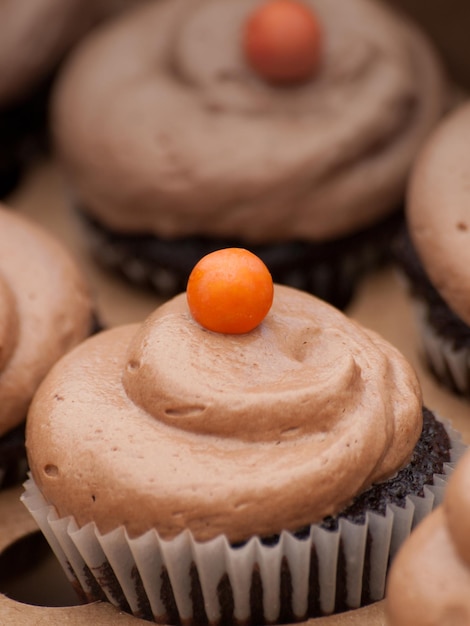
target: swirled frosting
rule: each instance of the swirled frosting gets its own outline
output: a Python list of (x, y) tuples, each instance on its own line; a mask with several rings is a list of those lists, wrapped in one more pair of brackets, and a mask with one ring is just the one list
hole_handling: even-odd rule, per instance
[(413, 172), (407, 206), (407, 215), (410, 233), (419, 256), (431, 281), (451, 309), (468, 324), (470, 324), (470, 220), (468, 214), (470, 199), (469, 177), (470, 173), (470, 104), (466, 103), (447, 117), (432, 134), (420, 154)]
[(415, 530), (397, 555), (390, 573), (387, 594), (387, 625), (392, 626), (463, 626), (470, 623), (470, 544), (468, 531), (470, 520), (470, 455), (468, 451), (459, 463), (448, 484), (443, 504)]
[(92, 306), (88, 289), (77, 267), (63, 248), (46, 233), (32, 223), (0, 206), (0, 436), (24, 421), (33, 394), (50, 367), (66, 352), (90, 333), (92, 324)]
[(200, 541), (224, 533), (234, 542), (256, 534), (265, 535), (315, 522), (342, 509), (353, 497), (373, 483), (385, 479), (407, 463), (421, 431), (421, 397), (416, 377), (400, 353), (373, 332), (368, 332), (325, 303), (300, 291), (276, 285), (273, 307), (258, 329), (243, 335), (224, 335), (205, 330), (191, 318), (184, 293), (157, 309), (142, 326), (132, 325), (109, 330), (86, 341), (54, 367), (36, 395), (28, 417), (27, 451), (34, 479), (61, 516), (74, 515), (80, 526), (94, 520), (103, 533), (123, 524), (131, 536), (155, 528), (168, 539), (188, 527)]
[(58, 85), (52, 119), (55, 138), (67, 178), (81, 206), (107, 226), (123, 232), (145, 232), (167, 237), (199, 234), (226, 237), (238, 236), (251, 243), (291, 239), (320, 240), (346, 235), (374, 222), (395, 209), (401, 199), (410, 164), (419, 145), (440, 116), (443, 103), (443, 84), (439, 65), (423, 36), (379, 3), (366, 0), (308, 0), (323, 24), (325, 45), (322, 68), (315, 78), (294, 88), (276, 87), (259, 80), (244, 62), (240, 40), (242, 24), (258, 0), (167, 0), (152, 2), (92, 36), (76, 53)]
[(104, 17), (119, 0), (35, 0), (26, 2), (15, 0), (0, 0), (0, 103), (5, 106), (22, 96), (53, 71), (68, 50), (87, 29), (99, 18)]

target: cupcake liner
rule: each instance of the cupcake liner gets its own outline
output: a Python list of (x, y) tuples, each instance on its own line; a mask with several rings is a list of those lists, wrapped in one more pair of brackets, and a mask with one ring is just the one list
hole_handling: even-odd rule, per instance
[(241, 546), (231, 546), (224, 535), (203, 543), (195, 541), (188, 530), (171, 540), (163, 540), (154, 529), (136, 538), (129, 537), (123, 527), (102, 535), (92, 522), (79, 529), (73, 517), (59, 518), (54, 507), (47, 504), (31, 477), (27, 480), (22, 500), (35, 519), (72, 583), (81, 587), (86, 598), (90, 601), (106, 597), (112, 604), (139, 617), (165, 623), (177, 620), (188, 623), (270, 622), (304, 619), (308, 616), (327, 615), (339, 610), (357, 608), (363, 604), (383, 598), (387, 569), (396, 552), (413, 528), (441, 502), (445, 486), (454, 466), (466, 448), (455, 431), (446, 425), (451, 441), (451, 462), (445, 465), (444, 475), (435, 475), (434, 484), (425, 487), (423, 496), (408, 496), (405, 508), (389, 505), (384, 516), (369, 511), (362, 525), (340, 518), (337, 530), (327, 530), (318, 524), (312, 525), (306, 535), (301, 537), (284, 530), (273, 545), (255, 536)]
[(453, 391), (466, 396), (470, 396), (470, 348), (438, 333), (428, 321), (428, 308), (424, 302), (414, 299), (413, 304), (414, 315), (420, 335), (424, 357), (431, 371), (437, 380)]
[(249, 245), (246, 241), (214, 239), (199, 237), (189, 237), (171, 240), (165, 240), (155, 236), (118, 234), (111, 231), (80, 211), (89, 241), (90, 250), (97, 261), (106, 267), (119, 273), (132, 283), (152, 288), (160, 295), (170, 297), (184, 290), (191, 270), (201, 257), (217, 249), (227, 247), (247, 247), (262, 259), (269, 268), (275, 282), (288, 285), (311, 293), (333, 304), (338, 308), (345, 308), (352, 298), (357, 284), (364, 274), (387, 260), (390, 239), (401, 223), (401, 214), (395, 215), (360, 233), (335, 241), (321, 243), (289, 242), (270, 245)]
[(437, 381), (456, 393), (470, 396), (470, 329), (448, 306), (429, 279), (413, 246), (409, 233), (404, 231), (395, 242), (394, 249), (396, 259), (401, 270), (396, 274), (409, 294), (415, 323), (421, 340), (422, 357)]

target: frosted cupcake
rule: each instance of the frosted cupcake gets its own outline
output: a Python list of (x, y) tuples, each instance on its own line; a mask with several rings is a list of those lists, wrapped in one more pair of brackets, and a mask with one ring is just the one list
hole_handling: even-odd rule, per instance
[(439, 381), (455, 392), (470, 396), (470, 224), (467, 207), (470, 201), (469, 178), (470, 104), (465, 104), (445, 119), (432, 135), (420, 154), (412, 175), (407, 208), (408, 234), (397, 249), (397, 257), (409, 281), (411, 294), (414, 302), (424, 357), (428, 365)]
[[(202, 255), (214, 249), (235, 245), (250, 248), (266, 262), (275, 281), (310, 291), (341, 307), (350, 300), (356, 280), (387, 251), (411, 162), (425, 136), (437, 121), (443, 108), (444, 88), (440, 65), (426, 39), (410, 24), (379, 3), (362, 0), (309, 0), (300, 5), (292, 0), (268, 3), (267, 23), (280, 6), (283, 32), (291, 42), (304, 41), (288, 69), (301, 65), (301, 75), (280, 75), (259, 62), (258, 42), (270, 37), (251, 20), (263, 15), (264, 3), (250, 0), (165, 0), (153, 1), (95, 33), (76, 53), (62, 76), (56, 93), (52, 118), (55, 143), (73, 201), (85, 216), (97, 256), (135, 282), (150, 283), (164, 296), (183, 291), (191, 269)], [(268, 65), (277, 54), (268, 48)], [(305, 53), (312, 56), (304, 69)]]
[(470, 599), (468, 591), (470, 584), (470, 549), (468, 537), (468, 526), (470, 522), (469, 484), (470, 472), (470, 453), (466, 453), (459, 464), (449, 483), (444, 502), (411, 536), (399, 553), (392, 569), (387, 592), (386, 612), (389, 626), (421, 626), (464, 625), (470, 623)]
[(71, 579), (88, 600), (105, 597), (123, 610), (160, 623), (282, 623), (357, 607), (383, 597), (388, 562), (412, 527), (440, 501), (443, 481), (455, 446), (444, 426), (422, 408), (419, 384), (410, 366), (393, 347), (317, 298), (285, 286), (275, 285), (273, 305), (261, 323), (272, 298), (272, 285), (258, 259), (244, 250), (216, 252), (216, 279), (208, 255), (191, 274), (187, 295), (181, 294), (157, 309), (143, 324), (115, 328), (92, 337), (60, 361), (40, 387), (28, 416), (27, 447), (32, 476), (23, 498)]
[(39, 384), (52, 365), (66, 352), (90, 334), (93, 326), (93, 316), (91, 300), (86, 284), (75, 264), (63, 248), (40, 228), (23, 218), (13, 214), (3, 206), (0, 210), (0, 436), (0, 486), (25, 478), (24, 422), (31, 399)]

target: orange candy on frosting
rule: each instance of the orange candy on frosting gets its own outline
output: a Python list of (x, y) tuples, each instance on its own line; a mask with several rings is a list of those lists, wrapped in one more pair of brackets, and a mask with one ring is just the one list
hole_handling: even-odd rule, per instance
[(247, 62), (261, 77), (270, 82), (287, 84), (305, 81), (314, 75), (318, 69), (321, 57), (321, 28), (313, 11), (305, 4), (296, 0), (268, 0), (253, 12), (246, 21), (243, 36), (243, 49)]
[(265, 264), (256, 255), (242, 248), (226, 248), (211, 253), (203, 257), (196, 265), (190, 275), (187, 286), (187, 299), (189, 308), (194, 319), (203, 327), (214, 332), (233, 334), (247, 333), (257, 327), (262, 321), (270, 309), (273, 298), (273, 283), (271, 275)]

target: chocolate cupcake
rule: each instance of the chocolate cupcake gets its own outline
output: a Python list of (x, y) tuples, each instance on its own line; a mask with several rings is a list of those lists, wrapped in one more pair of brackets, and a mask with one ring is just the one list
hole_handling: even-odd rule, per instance
[(47, 126), (48, 99), (53, 80), (59, 66), (66, 54), (82, 35), (96, 22), (117, 11), (119, 0), (36, 0), (32, 1), (4, 0), (0, 3), (0, 197), (7, 195), (17, 184), (25, 167), (45, 152), (49, 144)]
[(470, 200), (470, 193), (467, 182), (470, 169), (467, 165), (467, 158), (470, 154), (468, 143), (470, 139), (470, 104), (465, 104), (446, 118), (431, 136), (419, 156), (411, 179), (407, 209), (408, 230), (396, 246), (396, 257), (407, 279), (414, 306), (424, 359), (437, 380), (453, 391), (466, 396), (470, 396), (470, 277), (469, 266), (470, 222), (467, 215), (467, 207)]
[(27, 447), (32, 477), (23, 498), (72, 581), (89, 600), (105, 597), (126, 612), (162, 623), (283, 623), (360, 606), (382, 598), (388, 563), (412, 527), (439, 502), (447, 468), (458, 448), (443, 425), (425, 411), (424, 428), (420, 389), (413, 371), (396, 349), (319, 299), (286, 286), (275, 285), (273, 308), (255, 329), (237, 334), (215, 332), (195, 322), (183, 293), (163, 305), (141, 325), (127, 325), (98, 334), (60, 360), (40, 387), (28, 415)]
[(410, 537), (399, 552), (392, 568), (387, 591), (386, 611), (388, 626), (421, 626), (464, 625), (470, 623), (470, 598), (468, 592), (470, 581), (470, 553), (468, 537), (468, 525), (470, 521), (470, 510), (468, 485), (470, 474), (470, 453), (466, 453), (460, 462), (450, 480), (443, 503)]
[(55, 143), (73, 201), (83, 215), (97, 256), (135, 282), (150, 284), (166, 297), (184, 290), (189, 272), (200, 257), (214, 249), (235, 245), (251, 249), (267, 263), (275, 281), (305, 289), (343, 308), (351, 298), (355, 284), (364, 271), (387, 255), (390, 238), (395, 229), (410, 164), (420, 144), (442, 114), (445, 88), (440, 65), (427, 41), (415, 27), (380, 4), (366, 0), (307, 0), (305, 11), (316, 16), (319, 26), (318, 63), (310, 74), (287, 85), (262, 75), (243, 54), (245, 25), (262, 3), (249, 0), (165, 0), (150, 2), (97, 32), (78, 49), (63, 73), (55, 95), (52, 120)]
[(0, 486), (5, 486), (25, 478), (26, 468), (24, 445), (24, 422), (31, 399), (39, 384), (52, 365), (67, 351), (90, 334), (93, 322), (91, 300), (83, 278), (65, 250), (39, 227), (1, 206), (0, 211), (0, 452)]

